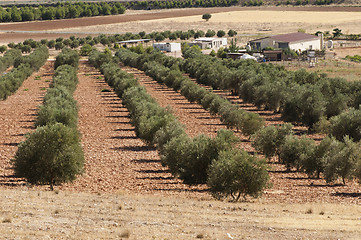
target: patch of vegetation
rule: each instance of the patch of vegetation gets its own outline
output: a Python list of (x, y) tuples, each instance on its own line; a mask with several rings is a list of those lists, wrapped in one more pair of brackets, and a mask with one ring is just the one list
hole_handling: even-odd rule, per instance
[(62, 2), (64, 3), (48, 4), (43, 4), (39, 6), (26, 6), (18, 5), (20, 6), (13, 5), (5, 9), (0, 6), (0, 22), (20, 22), (24, 21), (45, 20), (63, 19), (107, 15), (123, 14), (126, 9), (121, 3), (117, 2), (98, 2), (100, 3), (92, 2)]
[(354, 62), (360, 63), (361, 61), (361, 56), (360, 55), (356, 55), (352, 56), (348, 55), (344, 58), (346, 59)]
[(37, 126), (36, 130), (32, 133), (26, 136), (26, 140), (20, 143), (13, 162), (16, 176), (23, 177), (29, 182), (35, 184), (49, 184), (52, 191), (54, 185), (66, 182), (73, 181), (77, 175), (82, 173), (83, 167), (84, 157), (80, 142), (80, 135), (77, 129), (77, 118), (78, 114), (75, 100), (72, 98), (72, 94), (75, 90), (77, 82), (76, 70), (72, 66), (68, 65), (60, 64), (60, 62), (65, 62), (78, 66), (70, 60), (78, 59), (72, 51), (65, 49), (57, 58), (56, 62), (58, 62), (53, 81), (44, 98), (43, 103), (39, 110), (35, 125)]

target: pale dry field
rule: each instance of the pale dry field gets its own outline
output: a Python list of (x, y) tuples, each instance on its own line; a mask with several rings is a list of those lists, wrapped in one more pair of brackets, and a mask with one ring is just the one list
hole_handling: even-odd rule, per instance
[(216, 30), (221, 29), (225, 30), (232, 29), (236, 30), (239, 34), (250, 35), (267, 35), (292, 32), (302, 29), (309, 33), (313, 33), (317, 31), (328, 31), (332, 32), (333, 28), (337, 27), (341, 29), (343, 33), (361, 33), (361, 14), (358, 12), (335, 12), (281, 11), (253, 10), (246, 10), (244, 11), (232, 11), (212, 14), (212, 18), (207, 22), (203, 20), (201, 15), (160, 19), (155, 20), (137, 21), (104, 25), (100, 25), (84, 27), (60, 29), (53, 30), (49, 32), (98, 32), (102, 31), (115, 33), (134, 32), (138, 32), (146, 30), (148, 32), (154, 31), (177, 30), (187, 30), (192, 29), (205, 31), (208, 29), (212, 29)]
[(358, 239), (361, 235), (361, 205), (321, 204), (284, 204), (256, 202), (238, 203), (233, 203), (210, 200), (196, 200), (179, 197), (165, 197), (146, 195), (129, 195), (123, 192), (115, 194), (100, 194), (78, 193), (64, 191), (54, 192), (24, 188), (16, 191), (12, 190), (2, 190), (0, 197), (0, 239), (145, 239), (195, 239), (199, 238), (210, 239), (352, 239)]

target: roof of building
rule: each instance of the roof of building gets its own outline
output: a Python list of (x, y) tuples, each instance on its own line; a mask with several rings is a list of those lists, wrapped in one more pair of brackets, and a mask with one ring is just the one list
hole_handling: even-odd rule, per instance
[(136, 40), (131, 40), (116, 42), (119, 43), (133, 43), (144, 42), (148, 42), (152, 40), (150, 39), (134, 39)]
[(297, 42), (309, 40), (318, 39), (319, 37), (314, 35), (308, 34), (301, 32), (295, 32), (297, 33), (292, 33), (286, 34), (276, 35), (268, 37), (261, 38), (252, 40), (249, 42), (254, 42), (262, 40), (268, 38), (270, 38), (278, 42)]
[(319, 37), (314, 35), (308, 34), (301, 32), (297, 32), (295, 33), (283, 34), (279, 35), (271, 36), (271, 38), (279, 42), (297, 42), (307, 40), (318, 39)]
[(157, 43), (153, 43), (153, 45), (181, 45), (181, 43), (175, 43), (163, 42), (159, 42)]
[(218, 40), (224, 40), (224, 38), (220, 38), (206, 37), (203, 37), (199, 38), (193, 40), (195, 41), (203, 41), (204, 42)]

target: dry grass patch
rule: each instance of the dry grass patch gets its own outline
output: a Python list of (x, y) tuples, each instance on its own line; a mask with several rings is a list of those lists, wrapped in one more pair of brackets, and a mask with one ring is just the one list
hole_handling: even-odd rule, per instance
[[(179, 197), (166, 197), (142, 194), (142, 196), (111, 194), (101, 194), (103, 195), (62, 191), (58, 194), (48, 191), (42, 191), (23, 188), (18, 190), (2, 190), (0, 197), (0, 216), (17, 216), (13, 218), (4, 217), (0, 226), (0, 234), (4, 239), (23, 238), (31, 235), (35, 238), (42, 239), (46, 237), (54, 238), (83, 239), (120, 239), (228, 239), (228, 234), (235, 239), (249, 238), (254, 239), (266, 239), (271, 236), (276, 239), (286, 235), (291, 238), (320, 239), (336, 238), (347, 239), (356, 239), (361, 235), (360, 220), (361, 206), (354, 204), (344, 205), (323, 203), (301, 204), (270, 203), (259, 200), (253, 202), (237, 203), (232, 203), (209, 200), (196, 200)], [(312, 209), (313, 213), (318, 213), (327, 209), (327, 213), (322, 214), (305, 214), (306, 209)], [(115, 211), (122, 202), (122, 213)]]

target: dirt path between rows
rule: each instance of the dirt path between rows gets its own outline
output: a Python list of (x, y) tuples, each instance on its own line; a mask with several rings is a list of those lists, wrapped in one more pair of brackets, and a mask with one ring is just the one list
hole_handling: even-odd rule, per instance
[[(359, 184), (355, 182), (348, 182), (346, 186), (340, 185), (327, 185), (323, 179), (309, 179), (306, 174), (297, 172), (287, 172), (284, 165), (276, 163), (271, 163), (269, 172), (271, 181), (273, 186), (265, 191), (262, 200), (272, 202), (330, 202), (361, 203), (361, 189)], [(210, 115), (209, 111), (206, 111), (199, 105), (195, 103), (190, 103), (180, 93), (176, 92), (164, 85), (158, 83), (148, 76), (143, 72), (131, 67), (123, 67), (123, 70), (133, 74), (138, 79), (140, 84), (146, 87), (148, 93), (152, 95), (162, 107), (171, 106), (174, 114), (187, 128), (187, 134), (192, 137), (200, 134), (204, 134), (214, 137), (218, 129), (225, 128), (218, 117)], [(243, 109), (256, 111), (264, 115), (266, 121), (266, 125), (274, 124), (274, 118), (269, 118), (270, 112), (257, 109), (249, 104), (239, 106)], [(238, 133), (235, 134), (240, 137), (241, 141), (240, 147), (252, 153), (253, 149), (247, 138)], [(229, 96), (223, 91), (215, 91), (219, 94), (231, 98), (235, 97)], [(276, 122), (283, 123), (278, 118)], [(275, 118), (279, 117), (276, 113)]]
[(34, 128), (34, 123), (37, 113), (37, 106), (41, 104), (42, 100), (53, 74), (53, 62), (47, 62), (38, 72), (34, 73), (27, 79), (23, 83), (16, 93), (10, 96), (5, 100), (0, 102), (0, 188), (6, 187), (5, 188), (22, 185), (26, 183), (20, 179), (14, 178), (11, 161), (13, 158), (17, 150), (17, 146), (24, 138), (24, 134), (31, 132)]
[(144, 193), (167, 195), (181, 195), (198, 198), (203, 197), (209, 198), (208, 194), (198, 187), (191, 188), (184, 184), (179, 180), (173, 178), (166, 168), (162, 167), (159, 156), (155, 148), (149, 147), (137, 137), (131, 124), (127, 109), (122, 104), (121, 100), (113, 91), (107, 92), (102, 92), (103, 89), (110, 89), (98, 71), (84, 62), (80, 62), (78, 74), (79, 83), (73, 97), (78, 101), (79, 109), (79, 120), (78, 127), (82, 135), (82, 144), (85, 155), (85, 171), (83, 175), (78, 177), (76, 181), (60, 187), (60, 189), (79, 191), (102, 192), (115, 192), (128, 191), (137, 194), (146, 194)]

